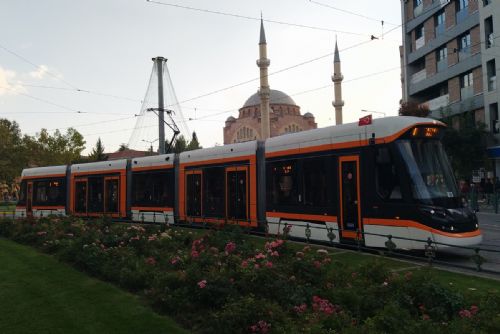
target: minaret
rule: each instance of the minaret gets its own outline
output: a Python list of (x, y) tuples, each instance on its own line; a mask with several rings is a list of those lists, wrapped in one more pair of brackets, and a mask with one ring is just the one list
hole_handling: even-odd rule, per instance
[(341, 83), (343, 79), (343, 75), (341, 73), (341, 65), (338, 48), (336, 40), (335, 46), (334, 61), (334, 73), (331, 78), (334, 83), (334, 93), (335, 99), (332, 104), (335, 109), (335, 115), (336, 125), (342, 124), (342, 107), (344, 106), (344, 102), (342, 99), (342, 88)]
[(261, 101), (260, 105), (261, 119), (261, 139), (264, 140), (270, 137), (270, 101), (270, 89), (268, 81), (268, 68), (270, 64), (270, 61), (267, 57), (267, 46), (262, 17), (261, 20), (260, 36), (259, 45), (259, 58), (256, 63), (260, 70), (260, 85), (259, 94)]

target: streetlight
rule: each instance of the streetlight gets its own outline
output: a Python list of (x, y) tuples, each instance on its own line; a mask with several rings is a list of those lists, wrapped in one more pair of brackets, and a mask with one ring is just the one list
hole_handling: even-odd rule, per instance
[(386, 113), (384, 112), (369, 110), (363, 109), (360, 111), (365, 112), (375, 113), (382, 114), (384, 118), (386, 115)]
[(142, 139), (141, 141), (146, 142), (150, 144), (150, 150), (152, 154), (153, 152), (153, 146), (152, 144), (157, 141), (158, 141), (158, 137), (157, 139), (151, 141)]

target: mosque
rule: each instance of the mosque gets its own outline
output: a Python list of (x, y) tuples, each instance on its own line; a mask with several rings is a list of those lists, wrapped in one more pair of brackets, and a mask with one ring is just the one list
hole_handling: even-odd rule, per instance
[[(256, 63), (260, 70), (260, 88), (258, 92), (249, 97), (239, 111), (238, 119), (232, 116), (228, 117), (223, 128), (224, 136), (224, 144), (236, 143), (254, 140), (260, 140), (288, 133), (318, 128), (314, 115), (308, 112), (302, 115), (299, 107), (290, 96), (280, 90), (270, 89), (268, 81), (268, 68), (271, 62), (267, 57), (267, 48), (263, 20), (261, 20), (259, 47), (259, 58)], [(335, 43), (334, 62), (334, 73), (331, 78), (334, 84), (334, 92), (335, 98), (332, 104), (335, 110), (336, 125), (342, 124), (342, 108), (344, 104), (342, 97), (341, 84), (343, 77), (341, 73), (340, 58), (337, 43)]]

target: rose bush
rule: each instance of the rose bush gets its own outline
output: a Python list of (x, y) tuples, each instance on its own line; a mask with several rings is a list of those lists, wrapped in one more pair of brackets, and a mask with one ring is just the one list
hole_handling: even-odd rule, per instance
[(433, 272), (426, 270), (392, 272), (375, 258), (367, 264), (359, 266), (346, 265), (336, 259), (335, 252), (291, 243), (281, 239), (257, 239), (249, 237), (236, 226), (219, 230), (192, 230), (144, 225), (118, 224), (106, 219), (87, 221), (70, 217), (47, 217), (38, 220), (0, 221), (0, 235), (33, 246), (101, 279), (109, 281), (143, 296), (160, 312), (166, 312), (194, 332), (203, 333), (416, 333), (424, 331), (431, 333), (465, 333), (500, 332), (500, 299), (496, 293), (479, 300), (471, 300), (436, 281)]

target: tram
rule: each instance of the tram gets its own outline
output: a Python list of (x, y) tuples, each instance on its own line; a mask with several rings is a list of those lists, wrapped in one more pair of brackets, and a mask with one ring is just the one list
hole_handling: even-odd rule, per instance
[(460, 196), (451, 168), (441, 142), (445, 125), (437, 120), (402, 116), (376, 119), (369, 125), (354, 123), (282, 135), (262, 141), (238, 143), (175, 154), (157, 155), (149, 157), (71, 165), (25, 169), (22, 174), (21, 197), (15, 212), (17, 217), (49, 215), (54, 213), (89, 217), (104, 215), (141, 222), (174, 224), (184, 222), (210, 224), (235, 224), (279, 235), (287, 227), (289, 236), (315, 240), (342, 243), (361, 243), (368, 247), (386, 247), (389, 235), (398, 248), (423, 250), (429, 238), (440, 247), (455, 245), (470, 246), (480, 244), (482, 237), (476, 217)]

